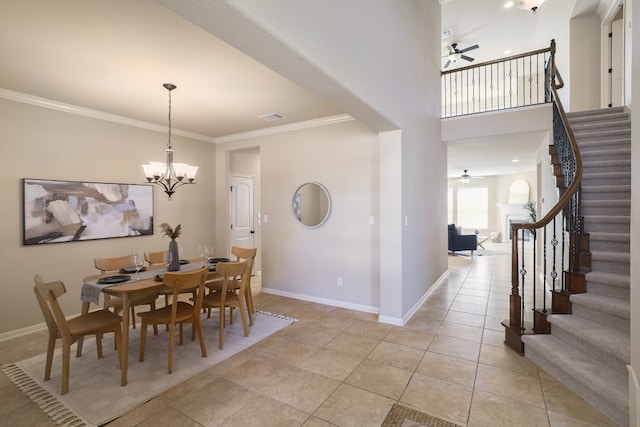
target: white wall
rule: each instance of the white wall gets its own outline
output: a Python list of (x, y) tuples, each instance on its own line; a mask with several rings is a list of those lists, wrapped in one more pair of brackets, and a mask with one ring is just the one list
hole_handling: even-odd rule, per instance
[(81, 307), (80, 292), (83, 277), (98, 273), (93, 266), (93, 258), (127, 255), (135, 251), (158, 251), (168, 247), (168, 240), (162, 238), (157, 229), (158, 223), (167, 222), (173, 225), (182, 224), (184, 232), (178, 243), (184, 248), (185, 256), (195, 257), (202, 235), (215, 238), (209, 222), (209, 196), (214, 193), (212, 168), (215, 153), (211, 144), (174, 136), (175, 159), (200, 166), (196, 185), (180, 188), (170, 202), (159, 188), (154, 189), (156, 234), (149, 236), (27, 246), (21, 246), (21, 178), (33, 178), (122, 183), (144, 183), (145, 179), (140, 165), (150, 160), (163, 161), (166, 144), (166, 134), (44, 108), (0, 98), (0, 143), (5, 154), (0, 172), (0, 179), (5, 183), (4, 202), (0, 204), (0, 267), (4, 281), (0, 289), (0, 334), (42, 323), (43, 319), (32, 291), (34, 274), (40, 273), (45, 280), (63, 280), (69, 293), (62, 299), (64, 312), (69, 315), (78, 313)]

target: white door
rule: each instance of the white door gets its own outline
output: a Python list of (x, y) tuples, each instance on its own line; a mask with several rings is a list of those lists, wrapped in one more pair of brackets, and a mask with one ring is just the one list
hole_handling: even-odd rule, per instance
[(251, 177), (231, 175), (230, 202), (230, 246), (236, 246), (248, 248), (254, 248), (255, 225), (254, 224), (254, 178)]

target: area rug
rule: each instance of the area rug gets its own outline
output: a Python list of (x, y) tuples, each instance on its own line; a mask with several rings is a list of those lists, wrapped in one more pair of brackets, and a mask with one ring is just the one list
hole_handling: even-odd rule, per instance
[(82, 357), (75, 358), (75, 345), (72, 350), (69, 394), (61, 395), (61, 348), (55, 350), (51, 379), (43, 382), (46, 353), (16, 363), (2, 366), (2, 371), (57, 424), (67, 426), (99, 426), (121, 416), (151, 399), (260, 341), (292, 323), (295, 319), (260, 311), (256, 315), (255, 324), (250, 329), (249, 337), (244, 337), (241, 323), (239, 318), (225, 328), (224, 349), (218, 349), (218, 315), (203, 319), (203, 324), (208, 357), (201, 356), (198, 340), (190, 341), (191, 327), (185, 327), (184, 345), (174, 347), (173, 374), (167, 374), (168, 352), (168, 332), (161, 326), (158, 335), (154, 337), (152, 327), (148, 329), (144, 363), (139, 363), (139, 328), (130, 332), (128, 383), (125, 387), (120, 387), (120, 371), (114, 346), (112, 334), (103, 338), (103, 359), (97, 359), (95, 338), (85, 340)]
[(385, 419), (381, 427), (461, 427), (455, 424), (420, 412), (410, 408), (408, 408), (398, 404), (394, 404)]

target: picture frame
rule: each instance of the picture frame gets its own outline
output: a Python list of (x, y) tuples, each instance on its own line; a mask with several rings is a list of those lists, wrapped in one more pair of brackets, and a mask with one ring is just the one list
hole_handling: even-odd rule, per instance
[(154, 228), (154, 193), (152, 184), (130, 184), (55, 180), (22, 178), (22, 245), (33, 245), (152, 235)]

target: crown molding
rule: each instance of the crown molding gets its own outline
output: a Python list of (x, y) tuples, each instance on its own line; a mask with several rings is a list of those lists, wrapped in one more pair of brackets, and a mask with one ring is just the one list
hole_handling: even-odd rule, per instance
[[(64, 112), (130, 126), (163, 133), (166, 132), (166, 126), (134, 119), (74, 105), (35, 96), (3, 88), (0, 88), (0, 98)], [(354, 120), (352, 116), (344, 114), (327, 117), (245, 132), (215, 138), (200, 134), (179, 129), (172, 128), (172, 134), (211, 143), (223, 143), (269, 135), (333, 124)]]
[(347, 114), (341, 114), (332, 116), (293, 123), (245, 132), (215, 138), (215, 143), (224, 143), (270, 135), (290, 132), (292, 131), (317, 127), (322, 126), (335, 124), (354, 120), (354, 118)]
[[(0, 98), (4, 98), (10, 100), (64, 112), (130, 126), (162, 133), (166, 132), (168, 126), (133, 119), (126, 117), (65, 103), (51, 100), (27, 94), (6, 89), (0, 87)], [(183, 130), (172, 128), (172, 135), (176, 135), (211, 143), (216, 143), (215, 138)]]

